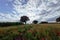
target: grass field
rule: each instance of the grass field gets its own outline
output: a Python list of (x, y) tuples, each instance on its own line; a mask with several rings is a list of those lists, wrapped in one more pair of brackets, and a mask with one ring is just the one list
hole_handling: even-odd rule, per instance
[[(52, 27), (55, 28), (53, 27), (60, 28), (60, 24), (30, 24), (32, 26), (36, 28), (43, 27), (44, 28), (48, 27)], [(3, 29), (1, 30), (5, 29), (9, 29), (14, 28), (23, 27), (25, 25), (15, 25), (17, 26), (12, 26), (4, 27), (0, 27), (0, 29)], [(28, 25), (29, 25), (29, 24), (25, 24)]]
[[(40, 30), (41, 28), (45, 29), (50, 27), (55, 28), (60, 28), (60, 24), (29, 24), (36, 30)], [(5, 31), (11, 29), (9, 30), (15, 31), (13, 30), (17, 31), (18, 27), (24, 27), (26, 25), (15, 25), (17, 26), (12, 26), (4, 27), (0, 27), (0, 31)], [(27, 25), (29, 25), (28, 23)]]
[[(13, 40), (14, 36), (16, 37), (16, 35), (20, 35), (20, 36), (18, 36), (18, 38), (17, 39), (14, 39), (14, 40), (17, 40), (17, 39), (22, 39), (22, 40), (55, 40), (56, 39), (56, 40), (60, 40), (60, 24), (30, 24), (30, 25), (29, 24), (26, 24), (26, 25), (16, 25), (16, 26), (0, 27), (0, 36), (1, 37), (0, 40)], [(24, 35), (22, 35), (23, 37), (22, 38), (20, 37), (21, 35), (20, 34), (22, 33)], [(56, 36), (58, 33), (59, 37), (58, 36)], [(37, 36), (39, 36), (38, 38)], [(9, 37), (8, 37), (9, 34)], [(35, 36), (34, 35), (35, 34)], [(41, 33), (42, 33), (42, 34)], [(40, 35), (40, 36), (39, 35)], [(51, 36), (50, 36), (51, 35)], [(48, 36), (48, 37), (47, 37)], [(7, 38), (6, 37), (7, 37)], [(33, 38), (34, 37), (34, 38)], [(35, 37), (36, 37), (36, 38)], [(27, 38), (27, 39), (26, 39)]]

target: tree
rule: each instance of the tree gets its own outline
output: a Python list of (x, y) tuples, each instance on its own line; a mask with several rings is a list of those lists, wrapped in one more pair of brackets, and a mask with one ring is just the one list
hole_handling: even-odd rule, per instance
[(43, 21), (40, 23), (45, 24), (49, 22)]
[(33, 23), (36, 24), (39, 22), (36, 20), (34, 20)]
[(20, 21), (25, 23), (26, 25), (26, 22), (30, 19), (26, 16), (21, 16), (21, 17)]
[(59, 16), (56, 20), (56, 22), (60, 22), (60, 18)]

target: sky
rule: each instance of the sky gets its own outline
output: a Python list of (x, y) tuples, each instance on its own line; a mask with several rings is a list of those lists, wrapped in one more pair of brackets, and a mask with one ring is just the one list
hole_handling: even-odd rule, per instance
[(15, 22), (19, 21), (21, 16), (25, 16), (24, 15), (29, 17), (30, 20), (29, 23), (33, 21), (34, 20), (38, 20), (39, 22), (44, 21), (49, 21), (49, 22), (51, 21), (55, 21), (57, 17), (58, 18), (60, 15), (60, 0), (0, 0), (0, 22)]

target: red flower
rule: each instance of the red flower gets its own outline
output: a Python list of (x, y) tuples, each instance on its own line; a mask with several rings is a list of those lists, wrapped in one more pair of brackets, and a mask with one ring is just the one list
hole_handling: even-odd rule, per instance
[(45, 40), (45, 38), (40, 39), (43, 40)]
[(60, 32), (57, 32), (57, 36), (60, 36)]

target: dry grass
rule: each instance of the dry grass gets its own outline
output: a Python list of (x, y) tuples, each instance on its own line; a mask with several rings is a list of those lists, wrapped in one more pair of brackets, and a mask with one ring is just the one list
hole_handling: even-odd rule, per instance
[[(60, 28), (60, 24), (29, 24), (34, 28), (32, 29), (39, 30), (40, 28), (45, 29), (49, 27), (56, 28)], [(1, 31), (10, 30), (8, 29), (15, 31), (19, 28), (17, 27), (24, 27), (24, 25), (17, 25), (19, 26), (14, 26), (4, 27), (0, 27), (0, 31)]]
[[(20, 33), (20, 30), (17, 29), (20, 29), (19, 27), (22, 27), (23, 30), (25, 27), (27, 28), (31, 26), (31, 28), (26, 31), (28, 33), (32, 33), (32, 34), (35, 34), (37, 32), (38, 33), (38, 37), (41, 37), (39, 36), (40, 34), (39, 33), (42, 33), (44, 36), (47, 36), (47, 40), (50, 40), (50, 36), (48, 34), (50, 33), (48, 32), (50, 27), (52, 27), (53, 29), (52, 31), (55, 32), (56, 31), (56, 32), (60, 32), (60, 24), (30, 24), (30, 26), (27, 24), (27, 25), (16, 25), (16, 26), (9, 26), (9, 27), (0, 27), (0, 35), (2, 35), (3, 36), (3, 38), (5, 38), (4, 35), (8, 37), (6, 34), (12, 35), (11, 34), (14, 34), (15, 35), (15, 34), (19, 34), (20, 35), (21, 33)], [(55, 36), (52, 35), (54, 38)], [(58, 29), (55, 29), (55, 28), (58, 28)], [(46, 31), (46, 29), (48, 30)], [(23, 31), (22, 33), (24, 33)], [(24, 26), (26, 26), (24, 27)], [(51, 29), (50, 30), (51, 31)], [(48, 33), (46, 34), (46, 33)], [(9, 37), (10, 38), (10, 36)], [(25, 29), (26, 30), (26, 29)], [(24, 34), (23, 34), (24, 35)], [(25, 37), (26, 37), (26, 36)]]

